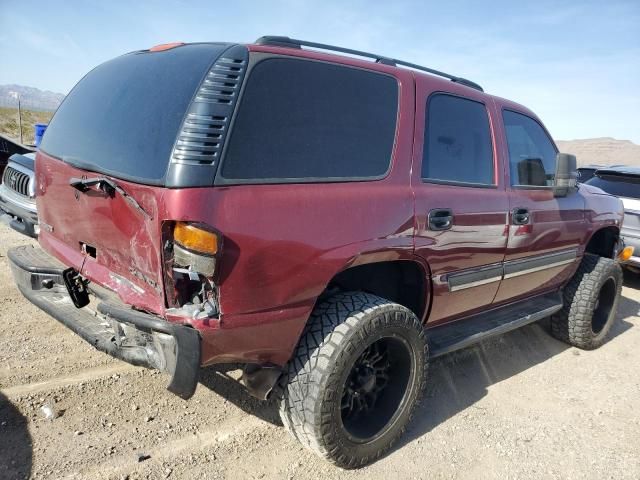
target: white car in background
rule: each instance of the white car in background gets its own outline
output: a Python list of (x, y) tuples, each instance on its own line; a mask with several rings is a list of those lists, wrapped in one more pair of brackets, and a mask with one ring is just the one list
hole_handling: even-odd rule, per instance
[(621, 233), (625, 245), (634, 247), (634, 254), (624, 266), (640, 274), (640, 167), (614, 166), (612, 167), (603, 167), (597, 170), (592, 178), (586, 181), (587, 185), (595, 186), (612, 195), (619, 197), (623, 203), (625, 212)]

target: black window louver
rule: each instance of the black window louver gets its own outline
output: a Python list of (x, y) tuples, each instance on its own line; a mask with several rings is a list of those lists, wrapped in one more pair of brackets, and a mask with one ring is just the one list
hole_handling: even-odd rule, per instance
[(186, 116), (177, 139), (172, 155), (172, 163), (183, 164), (210, 165), (215, 163), (219, 158), (229, 126), (234, 107), (236, 103), (248, 63), (248, 53), (246, 48), (230, 48), (216, 61), (204, 79), (198, 90)]
[(30, 176), (9, 166), (6, 167), (4, 172), (2, 181), (5, 186), (11, 190), (23, 196), (29, 197), (29, 184), (30, 180)]

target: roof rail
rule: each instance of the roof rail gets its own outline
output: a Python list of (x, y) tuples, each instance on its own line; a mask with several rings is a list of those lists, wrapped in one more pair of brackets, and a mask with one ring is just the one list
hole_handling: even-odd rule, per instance
[(433, 69), (408, 62), (371, 53), (330, 45), (302, 40), (294, 39), (284, 36), (262, 36), (255, 41), (255, 44), (262, 45), (283, 47), (300, 49), (302, 46), (344, 53), (352, 55), (374, 59), (378, 63), (393, 66), (403, 66), (449, 79), (454, 82), (473, 88), (480, 91), (484, 91), (480, 85), (472, 81)]

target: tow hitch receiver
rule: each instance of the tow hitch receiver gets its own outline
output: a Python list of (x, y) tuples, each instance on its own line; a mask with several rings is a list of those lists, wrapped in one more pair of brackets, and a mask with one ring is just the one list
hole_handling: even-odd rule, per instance
[(79, 273), (72, 268), (65, 269), (62, 274), (65, 285), (75, 307), (78, 308), (82, 308), (90, 304), (89, 295), (86, 287), (87, 281), (83, 279)]

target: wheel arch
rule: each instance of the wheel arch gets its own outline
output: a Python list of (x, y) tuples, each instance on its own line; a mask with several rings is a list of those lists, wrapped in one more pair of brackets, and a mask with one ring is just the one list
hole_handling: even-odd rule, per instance
[(411, 255), (393, 259), (386, 259), (382, 260), (373, 256), (358, 256), (331, 277), (324, 290), (317, 298), (316, 304), (338, 292), (351, 291), (361, 291), (373, 294), (404, 306), (413, 312), (424, 323), (429, 311), (432, 297), (429, 266), (424, 260)]
[(593, 232), (585, 248), (585, 252), (612, 259), (616, 255), (619, 244), (620, 232), (619, 228), (615, 226), (605, 226)]

